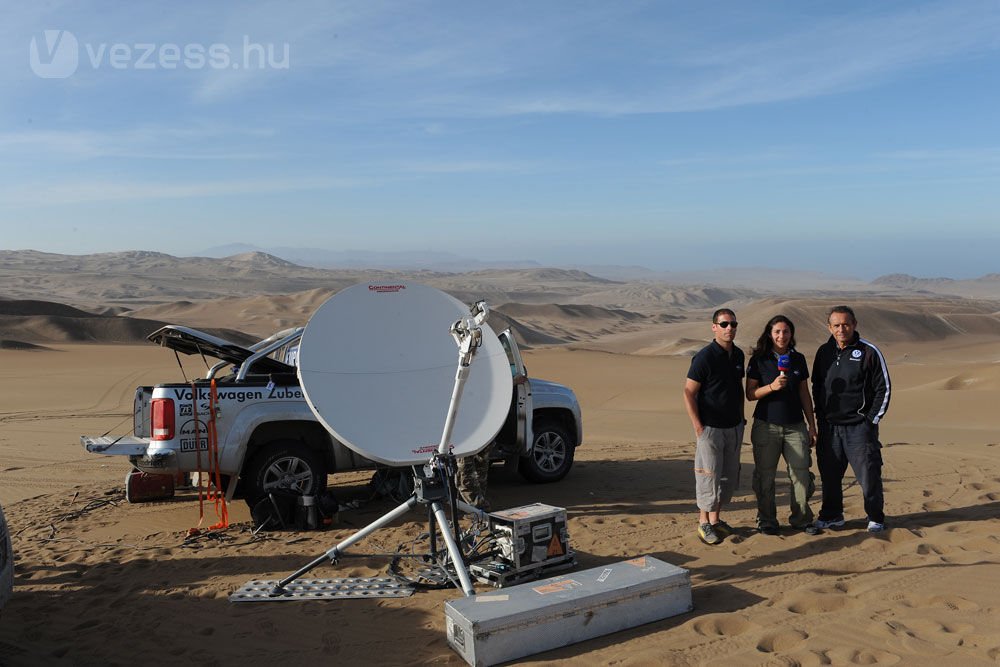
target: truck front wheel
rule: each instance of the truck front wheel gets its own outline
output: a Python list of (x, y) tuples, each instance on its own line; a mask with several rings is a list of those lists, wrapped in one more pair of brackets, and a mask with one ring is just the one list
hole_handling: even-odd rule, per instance
[(270, 443), (255, 455), (245, 469), (244, 480), (246, 484), (245, 498), (252, 508), (256, 502), (277, 490), (286, 490), (302, 495), (318, 495), (327, 487), (327, 474), (320, 455), (302, 444), (294, 441), (283, 440)]
[(518, 469), (522, 476), (529, 481), (539, 483), (555, 482), (566, 476), (572, 466), (575, 449), (566, 430), (558, 421), (550, 419), (540, 419), (533, 427), (534, 436), (532, 452), (520, 458)]

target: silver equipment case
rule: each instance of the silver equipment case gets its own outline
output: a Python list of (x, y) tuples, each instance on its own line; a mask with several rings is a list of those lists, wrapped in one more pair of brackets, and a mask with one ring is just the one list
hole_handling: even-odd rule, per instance
[(557, 571), (570, 568), (576, 564), (575, 555), (569, 544), (566, 509), (540, 503), (535, 503), (490, 513), (489, 518), (490, 530), (495, 537), (496, 557), (486, 562), (473, 562), (470, 566), (470, 572), (480, 582), (502, 587), (530, 579), (537, 579)]
[(693, 608), (689, 571), (648, 556), (584, 570), (447, 602), (445, 607), (447, 638), (449, 645), (471, 665), (479, 667), (512, 660), (688, 612)]

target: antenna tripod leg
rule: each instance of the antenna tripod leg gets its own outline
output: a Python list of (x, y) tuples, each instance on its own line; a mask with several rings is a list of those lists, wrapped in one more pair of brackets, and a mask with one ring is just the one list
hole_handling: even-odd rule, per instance
[(345, 550), (385, 525), (404, 515), (419, 503), (418, 499), (414, 496), (391, 511), (358, 531), (300, 569), (278, 582), (268, 595), (272, 597), (278, 597), (284, 593), (284, 587), (326, 561), (337, 562)]
[(451, 527), (441, 503), (434, 501), (431, 506), (435, 518), (437, 522), (463, 591), (466, 596), (473, 596), (475, 592), (461, 551), (451, 532)]

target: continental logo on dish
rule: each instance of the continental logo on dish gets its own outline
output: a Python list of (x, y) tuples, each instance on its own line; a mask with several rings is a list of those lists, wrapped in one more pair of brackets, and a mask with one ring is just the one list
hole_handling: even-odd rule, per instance
[(370, 291), (382, 293), (387, 293), (398, 292), (407, 289), (405, 285), (397, 284), (399, 285), (369, 285), (368, 288)]

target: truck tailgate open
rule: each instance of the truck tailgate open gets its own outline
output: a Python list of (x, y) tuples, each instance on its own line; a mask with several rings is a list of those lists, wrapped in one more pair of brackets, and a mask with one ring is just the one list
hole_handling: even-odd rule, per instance
[(80, 436), (81, 443), (89, 453), (120, 456), (140, 456), (145, 454), (150, 441), (146, 438), (140, 438), (133, 436)]

